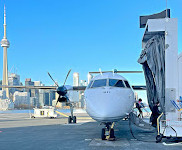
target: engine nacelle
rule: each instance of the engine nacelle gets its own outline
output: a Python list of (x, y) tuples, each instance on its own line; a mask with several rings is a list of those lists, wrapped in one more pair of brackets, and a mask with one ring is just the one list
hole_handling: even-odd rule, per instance
[(67, 97), (59, 97), (58, 100), (58, 102), (67, 102)]

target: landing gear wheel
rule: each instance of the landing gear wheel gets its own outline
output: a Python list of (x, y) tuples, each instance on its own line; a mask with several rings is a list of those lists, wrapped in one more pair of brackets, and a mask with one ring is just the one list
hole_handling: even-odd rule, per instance
[(76, 116), (73, 116), (73, 123), (76, 123)]
[(102, 128), (101, 137), (102, 140), (106, 140), (105, 132), (105, 128)]
[(114, 129), (112, 129), (114, 128), (110, 129), (110, 138), (115, 138), (114, 133)]
[(69, 125), (72, 121), (72, 119), (70, 115), (68, 118), (68, 123)]
[(156, 139), (156, 143), (157, 143), (161, 142), (163, 136), (161, 135), (157, 135)]

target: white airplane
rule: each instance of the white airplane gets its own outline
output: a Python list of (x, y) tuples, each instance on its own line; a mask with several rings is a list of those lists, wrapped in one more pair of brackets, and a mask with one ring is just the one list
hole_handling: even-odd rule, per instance
[(146, 86), (130, 86), (129, 82), (122, 76), (116, 73), (141, 73), (141, 71), (119, 71), (111, 72), (113, 71), (97, 72), (89, 72), (92, 73), (100, 73), (100, 75), (95, 76), (90, 82), (88, 86), (87, 87), (83, 86), (69, 86), (65, 85), (67, 79), (69, 75), (71, 70), (68, 73), (64, 83), (63, 86), (59, 86), (54, 80), (49, 73), (48, 73), (50, 77), (54, 82), (57, 86), (3, 86), (1, 87), (8, 88), (20, 88), (43, 89), (57, 89), (56, 91), (59, 95), (59, 97), (56, 104), (56, 106), (58, 102), (64, 102), (68, 105), (70, 106), (71, 114), (72, 115), (68, 117), (68, 123), (76, 123), (76, 116), (73, 115), (73, 103), (69, 98), (67, 92), (73, 90), (86, 90), (84, 91), (86, 106), (86, 110), (90, 117), (97, 121), (97, 122), (101, 123), (105, 125), (105, 128), (102, 129), (101, 136), (102, 140), (105, 140), (107, 135), (111, 139), (115, 138), (114, 134), (113, 123), (118, 121), (124, 118), (131, 112), (135, 102), (134, 93), (133, 89), (138, 90), (144, 90)]
[(104, 73), (95, 77), (95, 78), (91, 80), (84, 93), (85, 95), (86, 106), (86, 110), (90, 117), (97, 121), (105, 124), (107, 128), (103, 128), (102, 131), (101, 136), (102, 140), (106, 139), (106, 137), (110, 132), (110, 138), (115, 138), (114, 133), (114, 129), (109, 127), (111, 124), (120, 120), (127, 116), (131, 111), (134, 105), (135, 100), (134, 97), (134, 93), (132, 88), (129, 84), (127, 80), (123, 77), (115, 73), (107, 72), (109, 73)]

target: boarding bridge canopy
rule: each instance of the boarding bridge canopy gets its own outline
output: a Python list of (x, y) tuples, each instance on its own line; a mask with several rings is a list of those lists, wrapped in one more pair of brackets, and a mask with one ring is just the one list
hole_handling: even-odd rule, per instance
[(138, 60), (138, 63), (142, 64), (142, 65), (144, 72), (146, 83), (147, 96), (150, 109), (153, 111), (153, 107), (155, 103), (160, 102), (160, 104), (162, 111), (166, 110), (165, 109), (165, 47), (165, 31), (163, 31), (159, 30), (150, 32), (149, 28), (148, 23), (147, 25), (149, 19), (158, 19), (167, 17), (170, 18), (170, 10), (168, 9), (160, 13), (146, 16), (140, 16), (140, 28), (144, 28), (145, 26), (145, 30), (144, 35), (142, 41), (142, 47), (143, 49)]
[(140, 57), (138, 60), (139, 63), (142, 64), (146, 81), (147, 96), (150, 109), (153, 110), (153, 107), (156, 102), (160, 102), (162, 110), (164, 109), (165, 101), (165, 40), (164, 35), (156, 35), (154, 36), (148, 40), (145, 46), (144, 50), (142, 50)]

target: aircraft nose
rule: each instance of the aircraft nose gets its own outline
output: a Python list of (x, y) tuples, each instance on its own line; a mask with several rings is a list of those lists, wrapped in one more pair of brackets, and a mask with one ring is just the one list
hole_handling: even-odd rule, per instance
[[(128, 113), (131, 109), (133, 105), (133, 99), (130, 91), (123, 91), (123, 89), (118, 89), (120, 90), (107, 90), (109, 92), (104, 93), (106, 90), (103, 90), (103, 91), (99, 93), (100, 95), (97, 94), (97, 96), (95, 93), (87, 99), (86, 103), (87, 107), (87, 111), (90, 116), (96, 120), (100, 121), (111, 120), (115, 120), (113, 119), (110, 118), (117, 118), (125, 117), (126, 113)], [(118, 119), (114, 119), (116, 120)]]
[(101, 108), (103, 109), (91, 110), (90, 111), (90, 112), (87, 111), (90, 116), (95, 120), (102, 122), (113, 122), (119, 120), (117, 119), (121, 117), (121, 116), (120, 112), (118, 112), (114, 109), (110, 108), (106, 109)]
[(93, 116), (93, 115), (99, 117), (97, 118), (102, 118), (104, 120), (106, 118), (116, 117), (116, 116), (120, 115), (120, 114), (122, 110), (122, 105), (121, 103), (109, 102), (105, 103), (107, 102), (103, 102), (101, 103), (94, 106), (95, 107), (88, 108), (90, 114)]
[(103, 118), (105, 118), (109, 117), (116, 116), (117, 112), (116, 111), (117, 109), (112, 108), (114, 107), (109, 107), (107, 108), (100, 108), (98, 111), (99, 116)]

